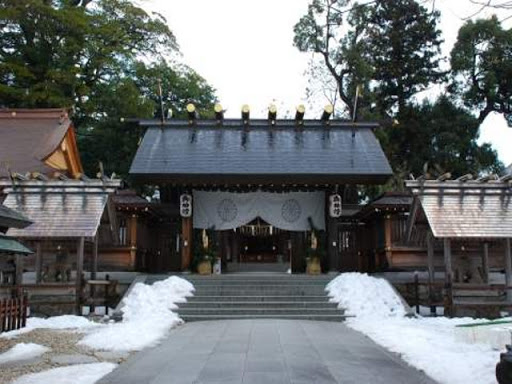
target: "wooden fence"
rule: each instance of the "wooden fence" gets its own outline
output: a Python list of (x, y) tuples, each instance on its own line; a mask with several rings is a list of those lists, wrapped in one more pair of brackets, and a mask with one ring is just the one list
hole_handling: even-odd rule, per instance
[(26, 296), (22, 296), (22, 297), (14, 299), (6, 299), (0, 300), (0, 333), (14, 330), (22, 328), (26, 326), (27, 309), (28, 305), (28, 301)]
[(431, 308), (431, 312), (435, 314), (435, 306), (444, 306), (444, 314), (449, 317), (457, 315), (460, 310), (469, 309), (473, 310), (476, 317), (496, 317), (501, 309), (508, 310), (512, 310), (512, 302), (508, 301), (506, 297), (506, 293), (509, 288), (504, 284), (476, 284), (462, 283), (442, 282), (438, 281), (430, 283), (427, 281), (420, 281), (416, 275), (414, 281), (404, 283), (406, 290), (410, 293), (408, 302), (415, 308), (417, 313), (419, 313), (419, 306), (423, 305)]

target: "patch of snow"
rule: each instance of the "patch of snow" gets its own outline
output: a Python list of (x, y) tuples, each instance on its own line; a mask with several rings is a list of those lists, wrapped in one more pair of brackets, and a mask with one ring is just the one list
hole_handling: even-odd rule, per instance
[(116, 368), (117, 364), (107, 363), (95, 363), (91, 364), (82, 364), (56, 368), (41, 372), (22, 376), (13, 382), (12, 384), (40, 384), (44, 383), (59, 384), (93, 384)]
[(63, 315), (61, 316), (57, 316), (46, 318), (31, 317), (27, 319), (27, 324), (25, 328), (4, 333), (0, 337), (11, 338), (31, 331), (35, 329), (84, 329), (99, 326), (99, 324), (80, 316), (68, 315)]
[(404, 318), (406, 312), (398, 296), (386, 281), (358, 273), (347, 273), (339, 276), (329, 283), (326, 289), (333, 300), (356, 317), (347, 319), (346, 323), (349, 327), (364, 333), (377, 343), (389, 350), (398, 354), (409, 364), (423, 371), (441, 384), (495, 384), (495, 366), (499, 359), (499, 351), (494, 350), (491, 346), (483, 344), (472, 344), (458, 340), (456, 325), (474, 323), (482, 320), (463, 318), (448, 319), (443, 317), (431, 318)]
[(406, 312), (401, 300), (396, 294), (394, 290), (386, 280), (372, 277), (365, 274), (355, 273), (344, 273), (337, 277), (328, 284), (326, 288), (332, 301), (338, 303), (340, 308), (344, 308), (347, 312), (347, 315), (354, 315), (358, 317), (375, 316), (381, 317), (394, 316), (404, 316)]
[(136, 284), (130, 293), (123, 301), (123, 320), (119, 323), (111, 323), (91, 330), (79, 343), (95, 349), (114, 351), (128, 351), (139, 350), (157, 344), (168, 332), (172, 328), (183, 322), (172, 310), (177, 308), (176, 303), (186, 302), (186, 297), (192, 296), (194, 288), (190, 282), (176, 276), (172, 276), (165, 280), (157, 282), (152, 285)]
[(38, 344), (32, 343), (19, 343), (0, 355), (0, 364), (12, 363), (13, 362), (33, 359), (51, 350), (49, 348)]

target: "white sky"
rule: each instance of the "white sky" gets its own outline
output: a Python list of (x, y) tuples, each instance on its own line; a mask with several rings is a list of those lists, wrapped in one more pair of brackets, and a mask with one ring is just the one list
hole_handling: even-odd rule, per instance
[[(177, 38), (184, 61), (200, 74), (216, 89), (220, 102), (227, 111), (226, 117), (239, 117), (242, 104), (250, 104), (252, 117), (265, 117), (268, 105), (272, 102), (278, 106), (278, 115), (292, 112), (298, 104), (305, 103), (305, 89), (307, 85), (306, 70), (311, 54), (301, 53), (293, 46), (293, 26), (306, 11), (309, 0), (138, 0), (145, 9), (157, 11), (164, 15)], [(442, 13), (441, 27), (445, 41), (443, 49), (447, 57), (456, 39), (458, 29), (463, 23), (461, 18), (472, 14), (477, 8), (467, 0), (436, 0), (436, 6)], [(491, 115), (483, 122), (480, 141), (491, 142), (505, 165), (512, 163), (512, 128), (508, 128), (503, 117), (499, 115)], [(306, 117), (315, 118), (320, 116), (321, 111), (307, 110)], [(328, 102), (319, 101), (318, 106)]]

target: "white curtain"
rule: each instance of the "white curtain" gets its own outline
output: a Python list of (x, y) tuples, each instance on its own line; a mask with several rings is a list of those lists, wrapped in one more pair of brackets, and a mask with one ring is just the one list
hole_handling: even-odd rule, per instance
[(242, 193), (220, 192), (193, 191), (193, 224), (194, 228), (207, 229), (213, 227), (217, 230), (223, 230), (234, 229), (244, 225), (259, 217), (271, 225), (284, 230), (295, 231), (306, 231), (310, 229), (309, 217), (313, 222), (314, 226), (320, 230), (325, 230), (325, 192), (290, 192), (286, 193), (256, 192)]

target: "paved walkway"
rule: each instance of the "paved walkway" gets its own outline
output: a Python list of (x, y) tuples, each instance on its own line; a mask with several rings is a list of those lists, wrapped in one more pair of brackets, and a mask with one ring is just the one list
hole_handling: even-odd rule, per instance
[(296, 384), (350, 384), (391, 384), (436, 384), (422, 373), (408, 366), (395, 355), (388, 352), (361, 334), (350, 329), (341, 323), (289, 320), (233, 320), (189, 323), (173, 330), (168, 338), (159, 346), (136, 354), (128, 361), (98, 383), (103, 384), (222, 384), (248, 383), (255, 384), (291, 383)]

